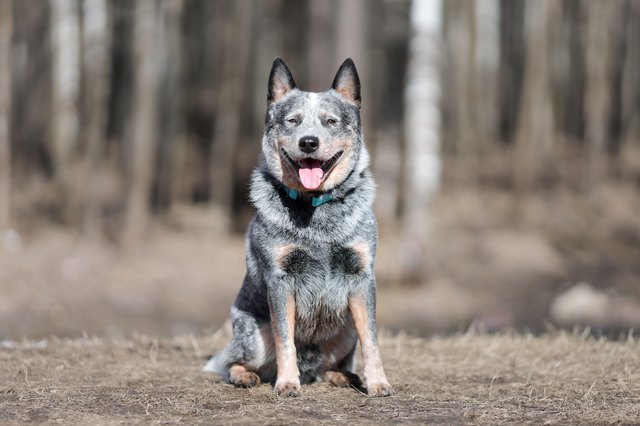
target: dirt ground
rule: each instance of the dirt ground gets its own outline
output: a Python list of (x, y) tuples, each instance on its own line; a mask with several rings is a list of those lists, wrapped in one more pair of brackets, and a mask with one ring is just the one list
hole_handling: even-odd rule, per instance
[(525, 424), (638, 424), (640, 420), (640, 343), (631, 335), (623, 343), (589, 337), (587, 333), (557, 333), (540, 336), (463, 334), (425, 339), (399, 334), (382, 333), (381, 346), (387, 373), (397, 392), (395, 397), (371, 399), (354, 389), (337, 389), (323, 383), (304, 386), (302, 398), (276, 399), (270, 384), (264, 384), (251, 390), (237, 389), (220, 381), (220, 377), (199, 371), (208, 353), (219, 350), (229, 337), (223, 331), (209, 337), (182, 335), (167, 339), (136, 335), (131, 338), (106, 338), (50, 339), (39, 341), (3, 341), (0, 346), (0, 424), (45, 423), (82, 424), (311, 424), (384, 424), (397, 423), (420, 424)]
[[(562, 192), (517, 200), (506, 192), (458, 191), (438, 198), (428, 241), (421, 246), (397, 229), (382, 226), (377, 263), (378, 291), (378, 323), (389, 331), (381, 339), (385, 367), (398, 395), (384, 399), (370, 399), (353, 389), (334, 389), (323, 383), (304, 387), (304, 397), (291, 400), (276, 399), (269, 384), (250, 390), (236, 389), (199, 370), (208, 355), (220, 349), (229, 337), (216, 331), (227, 318), (244, 273), (244, 238), (211, 229), (215, 219), (206, 209), (189, 209), (156, 221), (143, 243), (136, 250), (124, 250), (111, 238), (90, 239), (54, 224), (23, 224), (0, 236), (0, 425), (38, 422), (71, 424), (194, 423), (336, 424), (440, 423), (444, 424), (547, 423), (640, 424), (640, 343), (627, 331), (640, 328), (640, 200), (634, 187), (605, 188), (597, 198), (581, 198)], [(564, 294), (565, 318), (575, 317), (593, 326), (570, 334), (571, 326), (554, 319), (554, 303)], [(423, 276), (417, 279), (403, 275), (412, 258), (425, 266)], [(609, 326), (615, 341), (599, 338)]]

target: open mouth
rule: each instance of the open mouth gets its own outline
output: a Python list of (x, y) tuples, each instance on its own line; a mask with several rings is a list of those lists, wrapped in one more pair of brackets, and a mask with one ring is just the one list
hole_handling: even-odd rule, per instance
[(339, 151), (330, 158), (326, 160), (322, 160), (313, 158), (305, 158), (298, 160), (293, 160), (291, 156), (283, 149), (281, 149), (283, 155), (296, 172), (299, 180), (304, 187), (309, 190), (314, 190), (318, 188), (326, 177), (337, 163), (344, 151)]

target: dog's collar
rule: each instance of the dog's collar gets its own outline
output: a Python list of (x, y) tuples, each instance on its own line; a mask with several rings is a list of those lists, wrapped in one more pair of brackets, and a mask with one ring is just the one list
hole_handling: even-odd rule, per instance
[(297, 190), (285, 187), (285, 191), (291, 199), (296, 200), (301, 200), (306, 201), (310, 203), (312, 207), (317, 207), (334, 199), (330, 194), (321, 194), (317, 196), (312, 196), (306, 193), (302, 193), (297, 191)]

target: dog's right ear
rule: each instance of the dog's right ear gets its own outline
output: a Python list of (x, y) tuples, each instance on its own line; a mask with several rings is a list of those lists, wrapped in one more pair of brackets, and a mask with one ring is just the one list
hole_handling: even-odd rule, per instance
[(296, 85), (292, 75), (285, 62), (280, 58), (276, 58), (273, 63), (269, 78), (268, 89), (267, 104), (270, 105), (281, 100), (292, 90), (296, 88)]

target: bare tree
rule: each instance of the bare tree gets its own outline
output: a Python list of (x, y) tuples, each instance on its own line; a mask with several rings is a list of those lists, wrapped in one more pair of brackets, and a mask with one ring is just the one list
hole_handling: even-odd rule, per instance
[(336, 10), (337, 5), (336, 0), (308, 0), (308, 23), (307, 48), (306, 57), (307, 61), (306, 86), (312, 90), (324, 90), (328, 80), (330, 80), (331, 73), (335, 71), (331, 59), (335, 58), (336, 46), (335, 30)]
[[(361, 98), (365, 100), (362, 112), (362, 124), (365, 136), (373, 139), (373, 115), (376, 99), (371, 95), (374, 91), (371, 83), (369, 62), (370, 64), (369, 50), (367, 44), (368, 37), (367, 24), (369, 20), (369, 9), (365, 0), (339, 0), (336, 9), (336, 41), (334, 41), (334, 57), (333, 64), (338, 65), (348, 57), (353, 59), (357, 67), (360, 80), (362, 84)], [(324, 87), (320, 86), (319, 90), (324, 90), (328, 87), (333, 69), (329, 69), (324, 77)], [(331, 68), (331, 61), (326, 61)]]
[(471, 167), (470, 160), (477, 160), (477, 129), (475, 113), (476, 85), (476, 76), (474, 70), (476, 36), (475, 29), (475, 11), (476, 3), (464, 0), (452, 0), (445, 3), (446, 28), (445, 28), (447, 41), (445, 63), (446, 67), (445, 82), (448, 95), (445, 102), (447, 117), (449, 121), (447, 140), (450, 141), (456, 156), (456, 172), (459, 177), (465, 177), (476, 172), (475, 164)]
[(514, 175), (516, 182), (521, 189), (529, 188), (540, 172), (542, 164), (548, 165), (551, 160), (553, 145), (553, 119), (547, 56), (548, 48), (548, 27), (549, 17), (554, 7), (553, 0), (540, 0), (526, 3), (525, 37), (527, 41), (527, 51), (525, 63), (524, 89), (519, 112), (518, 125), (516, 136), (516, 151)]
[(628, 2), (627, 19), (627, 25), (625, 29), (626, 45), (626, 49), (623, 61), (623, 68), (621, 93), (622, 97), (621, 102), (622, 127), (622, 152), (633, 149), (640, 150), (640, 50), (637, 46), (637, 41), (640, 40), (640, 2), (634, 1)]
[(82, 13), (83, 18), (82, 55), (84, 114), (82, 126), (82, 132), (85, 143), (85, 155), (83, 167), (82, 187), (84, 207), (84, 232), (89, 235), (96, 236), (100, 233), (100, 213), (102, 193), (99, 189), (100, 170), (104, 168), (100, 161), (104, 156), (104, 151), (106, 131), (107, 105), (110, 78), (109, 61), (109, 50), (111, 43), (111, 35), (109, 21), (109, 12), (106, 0), (85, 0), (83, 4)]
[(245, 93), (244, 89), (248, 70), (249, 43), (251, 39), (252, 6), (250, 0), (237, 0), (228, 5), (231, 7), (230, 15), (223, 30), (224, 46), (222, 61), (222, 74), (216, 100), (215, 132), (212, 142), (211, 155), (211, 180), (212, 204), (216, 210), (222, 213), (221, 220), (226, 222), (224, 228), (228, 229), (231, 222), (231, 212), (233, 189), (233, 157), (239, 136), (241, 108)]
[(518, 110), (521, 104), (524, 67), (525, 48), (524, 31), (525, 0), (500, 0), (500, 51), (499, 88), (498, 86), (500, 109), (499, 118), (500, 138), (503, 143), (509, 143), (513, 141), (517, 130)]
[(10, 130), (11, 116), (11, 72), (12, 62), (11, 58), (13, 25), (12, 0), (0, 0), (0, 235), (9, 225), (11, 206), (11, 152), (10, 141), (11, 135)]
[(175, 170), (180, 167), (178, 160), (181, 156), (181, 151), (185, 142), (184, 137), (183, 107), (181, 88), (183, 60), (183, 54), (181, 46), (181, 26), (185, 4), (183, 0), (172, 0), (165, 3), (163, 20), (162, 35), (165, 47), (162, 52), (162, 65), (163, 75), (161, 111), (162, 120), (160, 124), (160, 145), (158, 155), (158, 167), (155, 199), (163, 206), (169, 206), (174, 202), (173, 197), (177, 195), (172, 188), (172, 181), (175, 177)]
[(130, 183), (127, 200), (127, 208), (123, 240), (126, 247), (136, 246), (146, 230), (149, 213), (149, 202), (153, 168), (153, 160), (156, 147), (157, 131), (157, 109), (159, 74), (158, 67), (158, 57), (157, 28), (158, 12), (156, 0), (138, 0), (136, 4), (134, 37), (135, 59), (135, 82), (134, 111), (132, 123), (131, 142)]
[(372, 152), (373, 169), (378, 187), (376, 207), (377, 218), (382, 223), (398, 223), (401, 217), (401, 209), (403, 205), (403, 158), (406, 157), (403, 126), (404, 108), (404, 91), (406, 87), (409, 37), (413, 30), (407, 25), (411, 4), (410, 0), (389, 1), (380, 0), (368, 4), (370, 21), (368, 25), (378, 30), (369, 32), (370, 45), (381, 47), (369, 50), (369, 73), (363, 87), (370, 88), (365, 94), (365, 111), (370, 120), (370, 128), (365, 128), (368, 145)]
[(474, 113), (477, 130), (476, 143), (481, 155), (488, 151), (496, 143), (498, 126), (498, 74), (500, 58), (499, 44), (499, 0), (477, 0), (475, 6), (475, 36), (474, 61), (473, 68), (475, 77), (474, 102)]
[(74, 177), (79, 129), (78, 107), (80, 83), (80, 30), (78, 2), (74, 0), (51, 0), (51, 36), (53, 64), (52, 135), (52, 155), (54, 162), (54, 171), (60, 198), (68, 200), (75, 195), (74, 186)]
[(611, 76), (612, 46), (611, 42), (612, 24), (618, 21), (616, 12), (619, 2), (615, 1), (602, 2), (598, 1), (589, 1), (584, 3), (586, 18), (585, 42), (586, 50), (586, 80), (584, 112), (586, 126), (585, 136), (589, 149), (589, 179), (588, 186), (593, 189), (601, 182), (606, 170), (605, 148), (608, 141), (609, 117), (611, 102), (610, 80)]
[(409, 246), (403, 257), (408, 273), (421, 275), (424, 265), (424, 252), (421, 245), (430, 225), (429, 209), (430, 203), (439, 189), (441, 168), (440, 153), (440, 138), (441, 118), (439, 106), (440, 95), (442, 4), (441, 0), (423, 0), (412, 3), (411, 22), (413, 33), (410, 40), (408, 74), (405, 92), (405, 113), (406, 156), (404, 160), (405, 179), (405, 190), (408, 196), (404, 198), (404, 230), (405, 240)]

